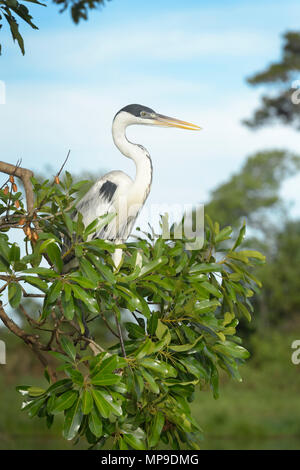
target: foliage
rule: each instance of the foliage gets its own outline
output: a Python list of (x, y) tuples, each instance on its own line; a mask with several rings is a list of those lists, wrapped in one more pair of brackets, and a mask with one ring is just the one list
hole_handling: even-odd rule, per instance
[(71, 16), (73, 21), (77, 24), (82, 20), (88, 20), (88, 11), (96, 8), (105, 4), (105, 0), (52, 0), (56, 4), (62, 6), (61, 12), (66, 11), (64, 10), (70, 9)]
[[(175, 449), (183, 447), (198, 448), (198, 440), (201, 430), (191, 413), (189, 403), (193, 401), (196, 388), (210, 386), (216, 399), (219, 394), (219, 370), (223, 369), (236, 380), (241, 380), (238, 368), (250, 354), (241, 346), (236, 330), (241, 315), (250, 320), (253, 308), (249, 299), (260, 284), (251, 273), (252, 266), (263, 263), (264, 257), (259, 252), (239, 249), (245, 234), (245, 225), (230, 248), (224, 248), (224, 242), (230, 240), (232, 231), (230, 227), (220, 228), (208, 218), (204, 246), (199, 250), (187, 251), (185, 238), (179, 240), (172, 237), (174, 226), (168, 241), (153, 233), (142, 233), (136, 240), (120, 246), (124, 249), (122, 264), (118, 271), (114, 268), (111, 255), (117, 247), (112, 243), (92, 237), (98, 226), (108, 223), (107, 215), (85, 228), (79, 213), (77, 219), (72, 218), (77, 193), (84, 182), (73, 184), (71, 175), (67, 173), (63, 183), (56, 175), (54, 182), (32, 180), (35, 196), (35, 208), (32, 214), (26, 213), (17, 188), (12, 181), (10, 191), (6, 185), (1, 189), (0, 264), (2, 285), (1, 294), (7, 293), (11, 308), (20, 308), (24, 299), (33, 295), (27, 286), (32, 286), (44, 302), (38, 320), (31, 319), (31, 314), (21, 309), (32, 328), (31, 334), (21, 332), (6, 322), (9, 327), (45, 359), (45, 354), (53, 355), (58, 364), (58, 381), (48, 365), (44, 373), (50, 385), (46, 388), (22, 386), (17, 389), (24, 395), (24, 409), (29, 415), (45, 418), (49, 427), (58, 414), (64, 416), (63, 433), (67, 440), (86, 439), (92, 447), (108, 446), (119, 449), (152, 449), (162, 442)], [(93, 335), (93, 325), (103, 318), (109, 331), (113, 331), (116, 341), (105, 350)], [(25, 235), (25, 255), (8, 236), (13, 228), (23, 228)], [(64, 260), (72, 254), (76, 256), (77, 266), (71, 271), (64, 273)], [(40, 343), (39, 330), (48, 335), (47, 342)], [(71, 240), (68, 252), (63, 244), (67, 236)], [(7, 319), (1, 306), (2, 318)], [(45, 259), (50, 266), (45, 268)], [(87, 351), (88, 345), (93, 353)]]
[[(284, 36), (284, 41), (283, 52), (281, 61), (271, 64), (266, 70), (248, 78), (248, 83), (252, 85), (259, 85), (264, 84), (270, 87), (276, 85), (279, 94), (273, 94), (262, 97), (262, 104), (260, 108), (256, 110), (252, 119), (245, 120), (244, 123), (250, 127), (255, 128), (278, 121), (287, 124), (294, 124), (299, 130), (300, 126), (300, 109), (298, 104), (292, 100), (292, 95), (296, 90), (291, 89), (291, 83), (298, 78), (300, 67), (300, 33), (296, 31), (295, 32), (289, 31)], [(299, 98), (299, 93), (296, 92), (297, 98)], [(297, 88), (300, 88), (298, 83)]]
[[(16, 40), (21, 50), (23, 55), (25, 54), (24, 43), (23, 37), (21, 35), (19, 29), (19, 25), (17, 21), (16, 16), (25, 22), (29, 25), (34, 29), (38, 29), (36, 25), (32, 21), (32, 17), (27, 7), (24, 2), (37, 4), (42, 6), (46, 6), (45, 4), (41, 3), (37, 0), (22, 0), (22, 3), (15, 0), (0, 0), (0, 30), (2, 27), (2, 22), (3, 16), (7, 22), (9, 26), (12, 37), (14, 41)], [(1, 53), (1, 43), (0, 45), (0, 55)]]
[[(33, 19), (27, 7), (23, 2), (31, 3), (43, 6), (47, 5), (36, 0), (23, 0), (19, 1), (15, 0), (0, 0), (0, 30), (2, 27), (2, 20), (5, 19), (8, 23), (13, 40), (17, 42), (23, 55), (25, 54), (24, 41), (22, 36), (20, 33), (17, 18), (22, 20), (34, 29), (39, 29), (33, 22)], [(88, 20), (88, 10), (97, 8), (100, 5), (104, 5), (105, 0), (53, 0), (53, 2), (61, 7), (60, 13), (70, 8), (70, 13), (73, 21), (77, 24), (81, 19)], [(0, 56), (1, 54), (1, 43), (0, 45)]]

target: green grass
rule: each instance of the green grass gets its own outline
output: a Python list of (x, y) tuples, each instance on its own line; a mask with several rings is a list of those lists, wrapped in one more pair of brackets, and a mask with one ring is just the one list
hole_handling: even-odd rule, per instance
[[(296, 328), (293, 332), (280, 331), (267, 332), (262, 336), (253, 336), (251, 348), (254, 352), (247, 365), (240, 368), (244, 382), (240, 383), (230, 380), (226, 374), (222, 375), (219, 400), (214, 400), (209, 390), (198, 392), (192, 407), (195, 415), (204, 432), (204, 439), (200, 448), (207, 449), (300, 449), (300, 409), (299, 402), (300, 380), (300, 366), (293, 365), (291, 361), (291, 344), (293, 340), (300, 339), (300, 328)], [(0, 367), (0, 449), (73, 449), (72, 444), (65, 441), (61, 436), (61, 424), (58, 420), (50, 431), (43, 422), (36, 418), (30, 419), (20, 409), (22, 399), (15, 391), (15, 385), (27, 383), (41, 385), (37, 374), (38, 367), (36, 362), (23, 346), (18, 348), (14, 343), (8, 350), (8, 364)]]

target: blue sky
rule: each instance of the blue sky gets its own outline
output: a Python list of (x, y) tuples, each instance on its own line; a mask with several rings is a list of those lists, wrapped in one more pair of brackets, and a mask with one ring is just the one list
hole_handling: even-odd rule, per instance
[[(0, 60), (0, 79), (6, 83), (6, 105), (0, 105), (1, 135), (1, 159), (12, 162), (21, 157), (25, 166), (41, 171), (49, 164), (58, 169), (69, 148), (72, 150), (68, 168), (71, 172), (121, 169), (134, 176), (134, 165), (118, 153), (111, 140), (111, 121), (117, 110), (129, 103), (143, 103), (161, 113), (191, 121), (204, 127), (200, 133), (185, 132), (178, 129), (164, 129), (133, 127), (128, 130), (128, 138), (142, 144), (149, 150), (153, 160), (154, 172), (153, 186), (147, 205), (172, 202), (190, 204), (205, 202), (210, 191), (239, 169), (247, 155), (261, 149), (286, 148), (299, 153), (299, 133), (280, 125), (255, 132), (250, 131), (240, 124), (241, 119), (248, 117), (258, 104), (262, 90), (251, 89), (244, 79), (279, 58), (283, 31), (299, 28), (300, 4), (298, 0), (205, 1), (190, 0), (185, 2), (174, 0), (157, 1), (113, 0), (104, 8), (90, 13), (90, 20), (77, 26), (72, 23), (68, 13), (58, 15), (58, 8), (50, 4), (47, 8), (32, 6), (31, 10), (40, 30), (36, 31), (21, 25), (26, 47), (26, 56), (22, 57), (16, 45), (12, 44), (6, 28), (1, 34), (3, 45), (3, 55)], [(289, 180), (283, 187), (283, 195), (288, 199), (295, 201), (294, 214), (300, 215), (299, 176)], [(147, 215), (141, 215), (140, 223), (147, 221)]]

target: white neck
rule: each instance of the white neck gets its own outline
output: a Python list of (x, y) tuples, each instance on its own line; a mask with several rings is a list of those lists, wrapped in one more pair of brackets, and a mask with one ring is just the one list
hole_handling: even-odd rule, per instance
[(140, 191), (144, 196), (144, 200), (147, 197), (151, 187), (152, 179), (152, 162), (149, 154), (145, 148), (137, 144), (134, 144), (129, 141), (126, 136), (126, 126), (137, 123), (125, 120), (121, 113), (117, 115), (114, 120), (112, 130), (112, 134), (114, 142), (117, 147), (123, 155), (133, 160), (136, 166), (136, 174), (133, 186), (133, 191)]

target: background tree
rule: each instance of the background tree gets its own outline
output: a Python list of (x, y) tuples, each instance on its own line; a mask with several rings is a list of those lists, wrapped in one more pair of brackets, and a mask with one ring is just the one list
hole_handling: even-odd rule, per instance
[[(269, 89), (274, 89), (274, 93), (267, 96), (262, 97), (261, 107), (257, 109), (251, 119), (244, 120), (244, 123), (251, 128), (257, 128), (267, 124), (271, 124), (277, 122), (294, 125), (298, 129), (300, 129), (300, 119), (299, 92), (292, 88), (293, 81), (299, 79), (300, 61), (300, 33), (291, 31), (284, 34), (284, 43), (281, 61), (272, 64), (264, 71), (256, 74), (248, 78), (248, 83), (253, 86), (262, 85), (268, 86)], [(296, 82), (295, 88), (299, 88), (300, 84)], [(291, 99), (294, 93), (296, 100)]]
[(253, 331), (255, 324), (258, 329), (273, 324), (282, 324), (288, 320), (291, 321), (300, 312), (299, 279), (300, 274), (299, 259), (300, 255), (299, 230), (299, 220), (290, 220), (288, 204), (283, 201), (280, 195), (280, 187), (286, 179), (296, 174), (300, 168), (300, 157), (287, 151), (274, 150), (270, 151), (259, 152), (248, 158), (240, 170), (227, 181), (212, 191), (210, 200), (205, 206), (206, 213), (214, 219), (219, 220), (222, 225), (226, 219), (235, 228), (246, 219), (248, 228), (247, 247), (259, 246), (261, 251), (266, 255), (268, 261), (265, 266), (257, 268), (255, 274), (262, 282), (263, 286), (262, 291), (258, 296), (254, 295), (254, 303), (257, 313), (254, 324), (249, 325), (243, 321), (243, 327), (248, 333)]
[[(283, 183), (287, 178), (295, 175), (300, 169), (300, 157), (288, 151), (280, 150), (259, 151), (253, 155), (249, 156), (238, 173), (234, 174), (228, 181), (222, 184), (211, 192), (210, 200), (205, 204), (205, 210), (209, 215), (217, 220), (222, 224), (229, 223), (233, 226), (241, 225), (243, 219), (247, 219), (247, 224), (249, 228), (254, 229), (260, 232), (263, 231), (269, 235), (274, 224), (274, 214), (281, 216), (280, 219), (283, 223), (283, 214), (286, 209), (284, 202), (280, 196), (279, 191)], [(278, 226), (278, 216), (275, 224)]]

